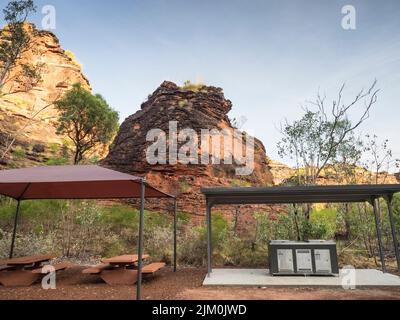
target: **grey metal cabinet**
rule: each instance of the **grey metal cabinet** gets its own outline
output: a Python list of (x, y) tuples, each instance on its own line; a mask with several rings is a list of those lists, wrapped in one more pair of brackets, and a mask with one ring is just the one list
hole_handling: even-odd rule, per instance
[(327, 241), (317, 240), (305, 242), (299, 242), (280, 240), (270, 241), (269, 248), (269, 257), (270, 273), (273, 275), (337, 275), (339, 272), (336, 243), (332, 241)]

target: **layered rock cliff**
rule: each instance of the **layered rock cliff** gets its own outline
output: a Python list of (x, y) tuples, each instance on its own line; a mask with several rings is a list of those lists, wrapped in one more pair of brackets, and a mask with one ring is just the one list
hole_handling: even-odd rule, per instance
[(3, 89), (3, 93), (22, 91), (16, 93), (0, 96), (0, 153), (9, 146), (11, 140), (16, 139), (11, 151), (2, 162), (4, 165), (11, 162), (18, 165), (17, 155), (12, 152), (17, 147), (27, 155), (24, 159), (28, 161), (24, 166), (47, 160), (39, 155), (50, 147), (54, 149), (63, 144), (63, 138), (56, 134), (56, 124), (57, 114), (53, 106), (54, 101), (61, 97), (75, 83), (81, 83), (85, 88), (90, 89), (90, 83), (83, 74), (80, 65), (75, 61), (70, 53), (61, 48), (58, 38), (50, 32), (37, 30), (33, 25), (26, 25), (32, 39), (32, 49), (26, 51), (18, 62), (19, 66), (27, 62), (33, 65), (42, 65), (41, 72), (41, 81), (29, 91), (23, 90), (24, 83), (18, 78), (19, 67), (14, 68), (9, 78), (11, 79)]
[[(234, 129), (227, 115), (232, 107), (232, 103), (224, 97), (222, 89), (209, 86), (203, 86), (193, 90), (182, 88), (171, 82), (164, 82), (149, 98), (141, 107), (140, 111), (126, 119), (121, 126), (120, 131), (110, 149), (110, 153), (103, 162), (105, 166), (125, 172), (146, 177), (149, 183), (167, 192), (180, 195), (180, 202), (186, 211), (201, 214), (204, 200), (200, 192), (200, 187), (215, 186), (265, 186), (273, 184), (273, 177), (268, 166), (265, 148), (259, 140), (255, 139), (254, 143), (255, 167), (251, 175), (238, 177), (236, 169), (242, 167), (235, 162), (226, 165), (222, 160), (220, 164), (170, 164), (149, 164), (146, 158), (146, 151), (153, 143), (147, 141), (146, 137), (151, 130), (157, 129), (166, 133), (166, 142), (169, 143), (170, 128), (171, 122), (177, 122), (178, 133), (185, 129), (193, 129), (199, 138), (203, 129), (210, 130), (215, 129), (220, 131), (224, 129), (233, 133)], [(201, 157), (200, 141), (196, 149), (196, 156)], [(179, 143), (178, 148), (182, 147), (183, 143)]]

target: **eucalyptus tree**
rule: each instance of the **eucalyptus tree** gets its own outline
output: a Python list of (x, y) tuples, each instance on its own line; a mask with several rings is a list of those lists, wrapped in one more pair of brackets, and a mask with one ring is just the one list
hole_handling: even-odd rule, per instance
[[(36, 32), (35, 29), (30, 30), (26, 24), (28, 18), (32, 13), (36, 12), (36, 7), (33, 0), (18, 0), (9, 2), (7, 6), (3, 9), (4, 19), (6, 24), (0, 33), (0, 95), (12, 94), (18, 92), (23, 92), (31, 90), (37, 84), (41, 81), (41, 71), (43, 68), (43, 64), (39, 63), (34, 64), (29, 62), (22, 62), (21, 58), (24, 53), (30, 50), (34, 50), (32, 39), (32, 33)], [(6, 85), (11, 83), (18, 83), (18, 86), (9, 85), (5, 92)]]
[[(290, 123), (286, 120), (281, 129), (282, 137), (277, 146), (279, 154), (282, 158), (288, 157), (296, 163), (297, 177), (297, 183), (304, 185), (316, 185), (319, 177), (328, 166), (333, 164), (338, 157), (348, 158), (344, 153), (350, 154), (357, 151), (355, 149), (358, 142), (352, 137), (358, 127), (369, 118), (369, 112), (372, 107), (377, 101), (379, 90), (375, 88), (377, 83), (375, 80), (368, 90), (361, 90), (353, 99), (346, 103), (344, 101), (343, 96), (345, 85), (340, 88), (337, 98), (332, 101), (328, 110), (326, 96), (322, 96), (318, 94), (315, 100), (306, 102), (305, 106), (303, 106), (304, 114), (301, 118)], [(350, 121), (349, 112), (361, 105), (362, 107), (361, 115), (354, 122)]]
[(55, 103), (56, 108), (59, 113), (57, 133), (61, 135), (66, 135), (71, 139), (75, 147), (74, 164), (78, 164), (83, 160), (85, 155), (91, 150), (100, 145), (105, 145), (109, 143), (115, 135), (119, 126), (119, 120), (118, 113), (111, 108), (103, 97), (98, 94), (94, 95), (89, 91), (84, 88), (78, 83), (73, 86), (64, 96)]

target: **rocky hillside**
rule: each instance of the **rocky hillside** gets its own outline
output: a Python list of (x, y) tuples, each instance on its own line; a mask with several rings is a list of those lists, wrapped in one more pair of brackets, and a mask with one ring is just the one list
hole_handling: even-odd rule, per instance
[[(42, 64), (42, 81), (31, 90), (7, 95), (0, 97), (0, 152), (2, 153), (14, 137), (18, 141), (13, 145), (12, 152), (2, 161), (2, 165), (19, 165), (21, 154), (25, 155), (24, 160), (29, 161), (20, 165), (27, 166), (47, 161), (47, 157), (51, 155), (51, 151), (61, 148), (64, 142), (62, 137), (56, 135), (55, 126), (56, 112), (52, 105), (54, 101), (60, 97), (75, 83), (81, 83), (85, 88), (90, 89), (90, 83), (83, 74), (80, 65), (75, 61), (70, 53), (61, 48), (59, 41), (55, 35), (46, 31), (39, 31), (32, 25), (26, 25), (32, 37), (33, 43), (32, 50), (27, 51), (20, 59), (20, 63)], [(18, 66), (10, 77), (12, 81), (8, 82), (3, 91), (7, 93), (16, 91), (24, 85), (18, 79)]]
[[(234, 129), (227, 115), (232, 107), (232, 103), (224, 97), (222, 89), (208, 86), (191, 89), (182, 88), (171, 82), (164, 82), (149, 98), (141, 107), (139, 111), (125, 120), (121, 127), (120, 131), (110, 149), (110, 153), (103, 162), (105, 166), (125, 172), (146, 177), (150, 183), (168, 192), (175, 194), (180, 194), (180, 201), (185, 210), (194, 213), (202, 213), (201, 207), (204, 200), (200, 192), (200, 187), (213, 186), (265, 186), (273, 184), (273, 177), (268, 165), (265, 148), (259, 140), (255, 139), (255, 168), (252, 175), (240, 177), (235, 174), (238, 166), (234, 164), (206, 165), (201, 164), (151, 165), (146, 161), (146, 150), (152, 143), (146, 141), (147, 133), (153, 129), (160, 129), (164, 131), (168, 138), (170, 121), (178, 121), (178, 131), (189, 128), (195, 130), (200, 137), (201, 129), (226, 129), (233, 131)], [(200, 157), (201, 151), (199, 147), (198, 156)]]
[(287, 165), (277, 161), (268, 158), (267, 162), (273, 177), (273, 181), (274, 185), (280, 185), (285, 183), (292, 178), (295, 174), (295, 170)]

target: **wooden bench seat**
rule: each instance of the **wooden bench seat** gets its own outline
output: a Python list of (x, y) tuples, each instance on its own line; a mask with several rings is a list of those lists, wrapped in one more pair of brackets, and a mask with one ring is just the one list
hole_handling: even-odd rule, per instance
[(0, 267), (0, 272), (2, 271), (6, 271), (13, 270), (16, 268), (12, 266), (3, 265), (1, 266)]
[[(69, 268), (70, 266), (71, 268), (71, 264), (67, 263), (58, 263), (60, 264), (52, 265), (56, 272), (64, 270)], [(41, 268), (39, 268), (32, 271), (32, 273), (37, 274), (45, 274), (47, 273), (43, 271), (43, 267)]]
[(96, 274), (100, 274), (103, 270), (107, 270), (112, 268), (113, 267), (109, 264), (102, 264), (100, 265), (91, 267), (86, 269), (81, 272), (84, 274), (91, 274), (95, 275)]
[(146, 275), (149, 274), (153, 274), (160, 270), (166, 266), (166, 264), (162, 262), (157, 262), (159, 263), (154, 263), (147, 265), (142, 268), (142, 273)]
[(7, 265), (6, 260), (0, 260), (0, 271), (6, 270), (10, 267), (8, 266)]

